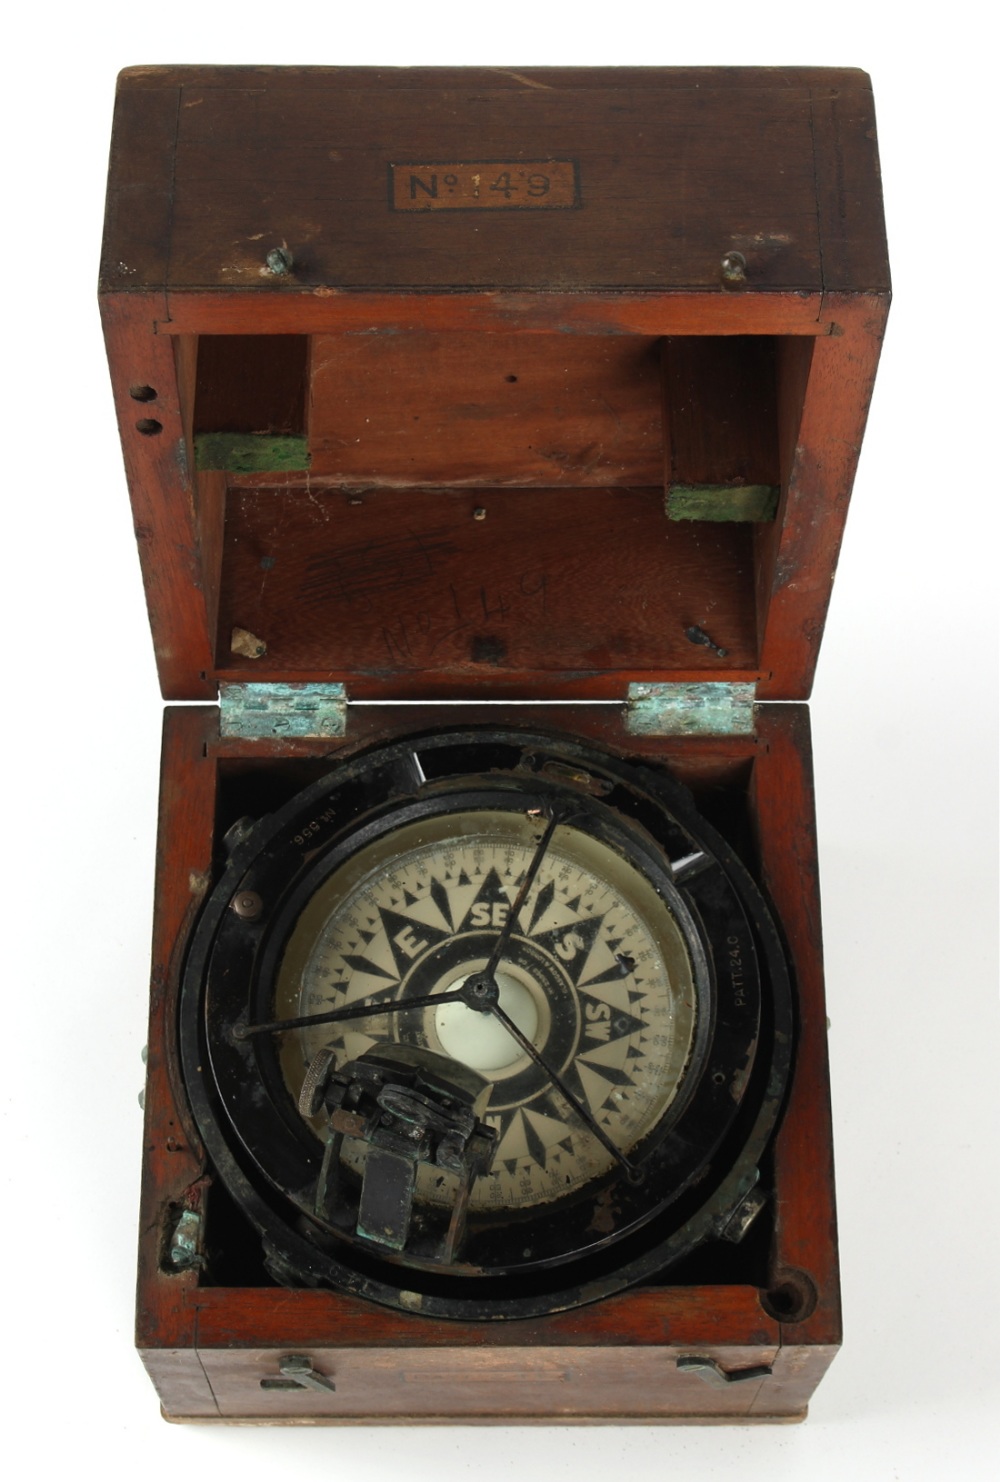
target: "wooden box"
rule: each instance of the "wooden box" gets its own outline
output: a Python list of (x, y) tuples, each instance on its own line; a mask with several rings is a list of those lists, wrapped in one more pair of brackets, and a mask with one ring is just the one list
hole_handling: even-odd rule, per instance
[[(402, 70), (184, 67), (130, 69), (119, 78), (101, 278), (101, 308), (162, 690), (169, 701), (164, 726), (139, 1257), (137, 1343), (170, 1420), (298, 1422), (775, 1420), (800, 1418), (841, 1337), (808, 700), (889, 300), (872, 96), (864, 73), (821, 69)], [(246, 1236), (200, 1144), (178, 1069), (177, 998), (186, 945), (218, 866), (221, 837), (237, 816), (262, 811), (373, 741), (432, 727), (496, 723), (499, 700), (505, 725), (561, 732), (673, 770), (748, 862), (780, 920), (794, 978), (797, 1039), (793, 1080), (773, 1148), (774, 1207), (748, 1254), (703, 1253), (647, 1285), (565, 1313), (505, 1323), (447, 1322), (385, 1309), (326, 1289), (287, 1290), (260, 1279), (238, 1251)], [(345, 685), (343, 735), (239, 737), (219, 728), (219, 685)], [(173, 1258), (181, 1229), (209, 1239), (233, 1245), (221, 1279)], [(677, 695), (743, 697), (744, 725), (707, 725), (671, 704)], [(261, 1386), (291, 1354), (306, 1358), (336, 1389)]]

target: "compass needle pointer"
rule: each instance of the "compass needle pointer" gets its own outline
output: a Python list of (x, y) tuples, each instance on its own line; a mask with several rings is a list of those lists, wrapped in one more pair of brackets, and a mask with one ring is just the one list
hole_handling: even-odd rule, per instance
[(523, 1048), (525, 1052), (544, 1073), (556, 1088), (579, 1120), (602, 1144), (612, 1156), (633, 1177), (637, 1171), (634, 1166), (614, 1143), (569, 1089), (561, 1077), (554, 1071), (497, 1002), (491, 1011)]
[(508, 942), (558, 825), (562, 820), (562, 814), (553, 812), (532, 858), (513, 904), (499, 933), (483, 974), (492, 977), (505, 950)]

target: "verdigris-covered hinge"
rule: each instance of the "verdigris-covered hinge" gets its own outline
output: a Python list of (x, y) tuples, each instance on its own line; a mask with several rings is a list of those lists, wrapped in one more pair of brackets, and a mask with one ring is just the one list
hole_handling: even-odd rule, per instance
[(222, 736), (244, 739), (287, 738), (310, 739), (344, 735), (346, 726), (347, 694), (342, 683), (276, 683), (220, 683), (220, 730)]
[(627, 701), (627, 728), (633, 735), (751, 735), (754, 727), (755, 684), (717, 681), (683, 683), (634, 683), (629, 686)]

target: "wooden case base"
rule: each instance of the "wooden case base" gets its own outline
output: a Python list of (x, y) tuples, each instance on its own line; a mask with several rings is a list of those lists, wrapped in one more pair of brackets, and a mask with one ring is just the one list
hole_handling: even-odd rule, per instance
[[(619, 707), (586, 705), (505, 711), (470, 707), (352, 707), (342, 742), (261, 742), (220, 740), (215, 707), (168, 707), (164, 732), (145, 1130), (137, 1343), (169, 1420), (263, 1423), (756, 1422), (798, 1420), (840, 1344), (840, 1320), (826, 1042), (808, 712), (804, 704), (759, 704), (753, 737), (666, 738), (628, 736)], [(210, 1285), (199, 1271), (173, 1272), (165, 1259), (170, 1230), (184, 1209), (200, 1214), (210, 1239), (213, 1195), (210, 1177), (186, 1103), (176, 1061), (177, 998), (186, 942), (211, 880), (225, 786), (253, 790), (257, 776), (286, 774), (292, 792), (299, 774), (377, 740), (476, 722), (566, 732), (669, 767), (694, 788), (733, 798), (745, 817), (750, 862), (781, 923), (796, 983), (797, 1043), (792, 1087), (773, 1149), (774, 1196), (764, 1279), (755, 1285), (724, 1280), (650, 1286), (571, 1312), (523, 1322), (449, 1323), (391, 1311), (328, 1291)], [(304, 1356), (334, 1389), (266, 1387), (288, 1355)]]

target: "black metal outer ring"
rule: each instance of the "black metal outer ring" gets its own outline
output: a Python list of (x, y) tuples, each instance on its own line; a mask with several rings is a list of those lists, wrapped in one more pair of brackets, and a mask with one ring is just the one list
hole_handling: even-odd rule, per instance
[[(791, 991), (778, 937), (759, 892), (728, 846), (696, 812), (686, 791), (664, 773), (618, 761), (564, 737), (472, 731), (414, 737), (347, 762), (260, 824), (236, 850), (208, 903), (193, 939), (184, 978), (180, 1032), (183, 1073), (197, 1123), (219, 1176), (262, 1234), (278, 1268), (299, 1282), (328, 1284), (394, 1308), (459, 1319), (534, 1316), (596, 1300), (651, 1276), (721, 1229), (757, 1177), (756, 1169), (778, 1117), (792, 1059)], [(673, 1198), (608, 1248), (573, 1259), (563, 1270), (445, 1279), (350, 1253), (350, 1262), (319, 1248), (294, 1227), (294, 1210), (283, 1210), (233, 1125), (210, 1075), (204, 1074), (209, 1041), (219, 1045), (219, 1023), (210, 1005), (207, 1022), (202, 1021), (202, 996), (219, 938), (231, 924), (229, 905), (236, 890), (276, 861), (286, 873), (284, 840), (300, 831), (319, 804), (336, 795), (339, 811), (319, 840), (311, 833), (304, 854), (332, 847), (342, 833), (354, 838), (360, 825), (394, 813), (406, 797), (446, 795), (488, 766), (493, 780), (526, 792), (546, 791), (545, 768), (576, 766), (607, 784), (607, 802), (668, 848), (693, 844), (710, 855), (738, 900), (761, 962), (766, 989), (765, 1029), (748, 1086), (730, 1127), (707, 1152), (703, 1164)], [(434, 773), (426, 784), (416, 781), (411, 761), (415, 751)], [(263, 923), (241, 933), (244, 944), (264, 935)], [(288, 1192), (304, 1203), (308, 1187)], [(255, 1096), (263, 1094), (260, 1082), (247, 1081)], [(310, 1165), (305, 1182), (316, 1176)]]

